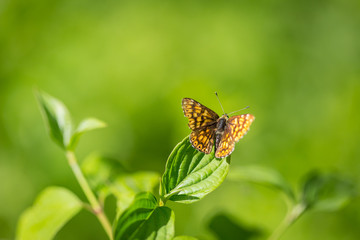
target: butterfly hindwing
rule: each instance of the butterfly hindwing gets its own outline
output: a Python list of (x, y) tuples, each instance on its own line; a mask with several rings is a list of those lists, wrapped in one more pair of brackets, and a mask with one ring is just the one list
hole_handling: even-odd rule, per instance
[(211, 126), (195, 130), (191, 132), (190, 137), (190, 141), (193, 147), (200, 151), (206, 153), (204, 154), (209, 154), (212, 150), (212, 148), (214, 144), (214, 139), (216, 127), (217, 126), (213, 125)]
[(189, 122), (188, 124), (191, 130), (193, 130), (201, 128), (208, 126), (216, 125), (216, 122), (219, 117), (215, 112), (205, 106), (194, 100), (190, 98), (184, 98), (182, 101), (182, 106), (184, 114), (187, 118), (188, 118)]
[(215, 156), (217, 158), (221, 158), (225, 157), (229, 155), (233, 152), (235, 145), (235, 143), (239, 141), (247, 132), (249, 129), (251, 124), (254, 119), (254, 116), (250, 114), (242, 114), (244, 115), (239, 115), (231, 117), (228, 120), (223, 134), (220, 142), (217, 148)]

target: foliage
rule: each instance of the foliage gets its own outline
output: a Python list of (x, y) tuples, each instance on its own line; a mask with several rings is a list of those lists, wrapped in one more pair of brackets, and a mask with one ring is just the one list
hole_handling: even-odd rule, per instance
[(192, 203), (201, 199), (209, 193), (216, 189), (224, 180), (229, 169), (230, 157), (220, 159), (216, 159), (214, 155), (214, 151), (211, 153), (206, 155), (198, 151), (192, 147), (188, 136), (183, 141), (178, 144), (170, 155), (165, 168), (165, 171), (162, 177), (162, 182), (160, 194), (164, 202), (165, 202), (169, 199), (176, 202), (187, 203)]
[[(31, 208), (23, 213), (19, 222), (17, 236), (18, 240), (34, 239), (51, 240), (61, 228), (65, 224), (80, 211), (82, 207), (89, 209), (98, 219), (110, 239), (120, 240), (124, 239), (181, 240), (191, 240), (196, 238), (188, 236), (175, 236), (175, 214), (173, 210), (165, 205), (168, 200), (178, 203), (191, 204), (200, 200), (219, 187), (226, 177), (230, 166), (230, 156), (220, 159), (214, 158), (214, 151), (207, 155), (196, 150), (192, 147), (188, 136), (175, 147), (167, 161), (164, 173), (159, 184), (160, 176), (154, 172), (130, 172), (120, 163), (112, 159), (93, 154), (85, 160), (80, 169), (75, 156), (74, 149), (82, 134), (93, 129), (101, 128), (105, 126), (103, 122), (94, 118), (89, 118), (82, 121), (75, 131), (71, 128), (73, 124), (69, 113), (64, 104), (58, 100), (45, 93), (38, 91), (37, 96), (50, 136), (65, 152), (69, 164), (89, 203), (82, 202), (77, 196), (68, 189), (57, 187), (49, 187), (42, 192)], [(302, 185), (301, 192), (297, 193), (277, 171), (259, 166), (244, 166), (232, 170), (228, 178), (234, 181), (246, 181), (259, 184), (276, 189), (283, 193), (293, 205), (284, 221), (269, 239), (278, 239), (287, 228), (307, 210), (337, 210), (344, 206), (355, 194), (352, 183), (335, 174), (326, 174), (315, 172), (308, 175)], [(112, 225), (104, 211), (105, 198), (112, 194), (116, 199), (116, 217)], [(249, 239), (260, 234), (258, 229), (247, 230), (238, 227), (230, 221), (242, 239)], [(154, 189), (159, 185), (160, 190), (159, 199), (154, 196)], [(216, 233), (224, 237), (227, 233), (216, 228)], [(214, 226), (218, 226), (216, 222), (210, 223)]]
[(317, 171), (316, 172), (312, 172), (307, 175), (302, 186), (301, 198), (300, 200), (303, 205), (310, 209), (318, 210), (331, 211), (335, 211), (345, 206), (351, 199), (356, 194), (353, 183), (348, 179), (342, 177), (333, 173), (331, 174), (324, 174)]
[(17, 236), (18, 239), (28, 240), (35, 239), (52, 239), (60, 228), (82, 209), (82, 202), (71, 192), (65, 188), (57, 187), (48, 187), (41, 193), (39, 195), (33, 206), (23, 213), (19, 221)]
[(338, 210), (346, 205), (355, 195), (355, 191), (353, 183), (347, 179), (335, 173), (323, 173), (318, 171), (310, 173), (305, 176), (305, 181), (299, 186), (300, 192), (295, 195), (295, 190), (291, 188), (290, 184), (277, 172), (268, 168), (257, 166), (244, 166), (233, 170), (229, 176), (230, 179), (236, 181), (246, 181), (270, 187), (278, 190), (286, 196), (291, 205), (284, 220), (269, 238), (271, 240), (278, 239), (290, 225), (294, 223), (302, 214), (309, 210), (334, 211)]
[(135, 198), (132, 204), (121, 216), (115, 225), (114, 236), (115, 240), (130, 239), (172, 239), (174, 235), (174, 213), (170, 208), (158, 206), (156, 198), (150, 193), (139, 193)]
[(84, 133), (98, 128), (102, 128), (107, 125), (103, 122), (94, 118), (89, 118), (82, 121), (74, 132), (72, 128), (73, 124), (68, 110), (64, 104), (58, 100), (45, 93), (38, 91), (36, 94), (43, 113), (48, 130), (50, 135), (57, 144), (61, 147), (65, 149), (74, 149), (78, 141), (80, 136)]

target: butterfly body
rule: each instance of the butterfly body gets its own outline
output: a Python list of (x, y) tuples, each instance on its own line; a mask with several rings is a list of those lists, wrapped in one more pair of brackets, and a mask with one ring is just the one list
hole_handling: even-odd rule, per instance
[(220, 117), (213, 111), (200, 103), (190, 98), (184, 98), (182, 101), (182, 106), (184, 114), (189, 119), (189, 127), (192, 131), (190, 135), (190, 141), (193, 147), (202, 152), (208, 154), (212, 151), (212, 147), (215, 146), (215, 158), (221, 158), (226, 157), (232, 153), (235, 147), (235, 143), (241, 139), (245, 135), (254, 119), (254, 116), (250, 114), (245, 114), (229, 117), (226, 113)]
[(218, 119), (216, 127), (215, 136), (215, 146), (217, 149), (219, 145), (222, 137), (225, 130), (226, 125), (229, 118), (227, 114), (224, 114), (223, 116)]

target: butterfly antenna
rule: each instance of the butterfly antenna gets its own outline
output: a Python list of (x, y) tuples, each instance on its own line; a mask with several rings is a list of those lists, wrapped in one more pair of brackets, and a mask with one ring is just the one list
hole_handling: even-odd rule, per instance
[(219, 98), (217, 92), (215, 92), (215, 94), (218, 100), (224, 114), (225, 114), (225, 112)]
[(250, 107), (251, 106), (247, 106), (247, 107), (234, 111), (230, 113), (229, 114), (229, 115), (234, 113), (240, 111), (244, 110)]

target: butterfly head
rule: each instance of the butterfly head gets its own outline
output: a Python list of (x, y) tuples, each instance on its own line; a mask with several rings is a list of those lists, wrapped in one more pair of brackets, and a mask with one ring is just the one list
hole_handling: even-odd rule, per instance
[(219, 118), (223, 119), (228, 120), (229, 118), (228, 114), (225, 113)]

